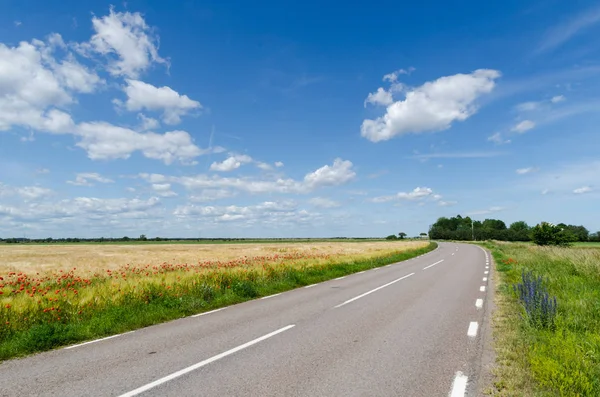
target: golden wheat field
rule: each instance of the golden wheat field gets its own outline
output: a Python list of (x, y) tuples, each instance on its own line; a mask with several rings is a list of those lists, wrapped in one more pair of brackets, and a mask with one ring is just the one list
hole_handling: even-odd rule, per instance
[(382, 256), (395, 252), (424, 247), (428, 245), (427, 241), (383, 242), (326, 242), (304, 243), (255, 243), (233, 244), (174, 244), (90, 245), (86, 244), (62, 245), (0, 245), (0, 275), (15, 272), (30, 274), (72, 270), (76, 268), (79, 274), (91, 273), (101, 270), (115, 270), (123, 266), (160, 265), (164, 263), (177, 264), (195, 264), (199, 262), (228, 262), (243, 258), (267, 257), (295, 254), (301, 257), (307, 255), (312, 257), (329, 256), (341, 261), (345, 259), (359, 259)]

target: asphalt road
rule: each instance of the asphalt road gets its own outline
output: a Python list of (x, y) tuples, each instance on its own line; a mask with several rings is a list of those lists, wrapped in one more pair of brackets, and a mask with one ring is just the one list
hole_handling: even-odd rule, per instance
[(479, 247), (464, 244), (442, 243), (437, 250), (411, 260), (290, 291), (274, 296), (247, 302), (202, 315), (185, 318), (90, 343), (74, 346), (0, 364), (0, 396), (6, 396), (317, 396), (474, 396), (479, 394), (483, 350), (487, 318), (489, 275), (486, 263), (489, 256)]

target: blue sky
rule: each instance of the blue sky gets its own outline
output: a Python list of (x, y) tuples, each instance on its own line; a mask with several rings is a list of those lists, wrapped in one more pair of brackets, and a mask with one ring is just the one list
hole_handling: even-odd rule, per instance
[(270, 237), (383, 236), (402, 231), (415, 236), (440, 217), (466, 213), (480, 220), (491, 217), (534, 224), (543, 220), (586, 225), (592, 231), (600, 230), (600, 138), (600, 7), (593, 1), (548, 1), (465, 2), (451, 8), (438, 1), (346, 3), (330, 2), (191, 2), (129, 1), (125, 3), (87, 2), (4, 1), (0, 6), (0, 236), (57, 237), (75, 236)]

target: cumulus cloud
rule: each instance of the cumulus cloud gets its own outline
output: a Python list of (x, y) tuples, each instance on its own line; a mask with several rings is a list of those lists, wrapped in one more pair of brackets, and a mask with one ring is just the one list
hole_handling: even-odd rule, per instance
[(145, 157), (160, 160), (167, 164), (177, 161), (184, 163), (191, 163), (193, 159), (208, 152), (208, 150), (202, 150), (194, 144), (190, 135), (184, 131), (172, 131), (160, 134), (150, 132), (144, 133), (137, 132), (127, 128), (117, 126), (104, 122), (87, 122), (77, 125), (77, 132), (81, 139), (76, 145), (86, 150), (89, 158), (93, 160), (108, 159), (128, 159), (133, 152), (140, 151)]
[(391, 73), (384, 75), (383, 80), (384, 81), (388, 81), (391, 83), (396, 83), (400, 75), (408, 75), (414, 71), (415, 70), (417, 70), (413, 67), (409, 67), (408, 69), (399, 69)]
[(304, 176), (304, 185), (311, 189), (326, 186), (336, 186), (344, 184), (355, 178), (356, 174), (352, 169), (353, 165), (351, 161), (336, 158), (332, 166), (326, 165)]
[(171, 184), (167, 183), (162, 183), (164, 184), (152, 184), (151, 187), (156, 194), (162, 197), (171, 197), (178, 196), (176, 195), (178, 194), (171, 190)]
[(218, 175), (207, 175), (203, 174), (192, 176), (167, 176), (160, 174), (141, 173), (139, 177), (151, 183), (177, 183), (190, 190), (207, 189), (231, 189), (238, 190), (253, 194), (268, 193), (291, 193), (306, 194), (318, 188), (341, 185), (353, 180), (356, 174), (353, 169), (351, 161), (336, 159), (332, 165), (326, 165), (312, 172), (306, 174), (303, 180), (297, 180), (289, 178), (265, 179), (259, 179), (246, 177), (240, 178), (222, 177)]
[(573, 190), (574, 195), (575, 194), (583, 194), (588, 193), (592, 191), (592, 188), (589, 186), (583, 186), (581, 187)]
[(210, 167), (210, 170), (214, 171), (223, 172), (229, 172), (239, 168), (239, 167), (244, 164), (250, 163), (254, 160), (250, 156), (244, 155), (232, 155), (225, 160), (221, 162), (213, 162)]
[(160, 122), (154, 118), (148, 117), (141, 113), (138, 114), (138, 119), (140, 119), (140, 125), (138, 129), (138, 130), (143, 131), (154, 130), (160, 127)]
[(224, 189), (204, 189), (198, 194), (189, 196), (188, 199), (193, 202), (206, 202), (219, 200), (236, 196), (236, 193), (230, 190)]
[(536, 124), (533, 121), (529, 120), (525, 120), (520, 122), (511, 129), (511, 131), (519, 133), (525, 133), (525, 132), (534, 128)]
[(17, 196), (27, 201), (31, 201), (51, 196), (55, 193), (50, 189), (38, 186), (34, 186), (14, 187), (6, 185), (0, 183), (0, 197), (13, 196)]
[(117, 12), (111, 7), (109, 15), (101, 17), (93, 17), (92, 23), (95, 33), (89, 42), (79, 44), (78, 48), (82, 54), (90, 55), (99, 54), (108, 58), (108, 71), (115, 76), (125, 76), (131, 78), (136, 78), (154, 63), (169, 63), (158, 55), (158, 38), (153, 35), (152, 29), (148, 26), (140, 13)]
[(297, 208), (297, 204), (293, 201), (284, 201), (278, 202), (268, 201), (260, 204), (247, 206), (208, 206), (186, 205), (177, 207), (174, 212), (175, 216), (181, 218), (199, 218), (216, 223), (236, 222), (251, 225), (259, 223), (263, 225), (270, 225), (274, 226), (287, 225), (306, 224), (311, 223), (320, 218), (319, 213), (311, 213), (305, 210)]
[(147, 200), (118, 198), (116, 199), (106, 199), (87, 197), (78, 197), (73, 199), (62, 200), (57, 202), (49, 202), (35, 203), (25, 206), (21, 206), (17, 207), (0, 205), (0, 214), (16, 220), (32, 220), (36, 221), (52, 219), (76, 218), (80, 221), (82, 218), (99, 219), (107, 215), (141, 214), (159, 205), (160, 201), (157, 197), (153, 197)]
[(280, 161), (278, 161), (274, 163), (275, 167), (279, 168), (284, 166), (284, 163)]
[(342, 205), (340, 203), (331, 199), (323, 197), (314, 197), (309, 200), (310, 204), (316, 207), (323, 208), (334, 208), (339, 207)]
[(500, 71), (485, 69), (480, 69), (468, 74), (458, 74), (451, 76), (442, 77), (434, 81), (426, 83), (419, 87), (405, 91), (405, 99), (397, 101), (388, 106), (385, 115), (373, 120), (369, 119), (364, 120), (361, 129), (361, 135), (373, 142), (388, 140), (394, 137), (410, 133), (420, 133), (430, 131), (438, 131), (450, 128), (451, 124), (456, 121), (463, 121), (477, 112), (476, 100), (482, 95), (491, 92), (495, 85), (495, 80), (500, 77)]
[(516, 106), (517, 111), (524, 112), (536, 110), (540, 108), (541, 106), (541, 102), (530, 101), (528, 102), (521, 103)]
[(393, 99), (392, 94), (388, 91), (381, 87), (375, 92), (370, 93), (364, 103), (365, 108), (368, 103), (376, 105), (382, 105), (386, 106), (393, 103)]
[(552, 97), (551, 100), (552, 103), (558, 103), (564, 101), (566, 98), (562, 95), (559, 95)]
[(114, 181), (108, 178), (103, 177), (97, 173), (77, 173), (74, 181), (67, 181), (68, 184), (79, 186), (95, 186), (92, 182), (105, 183), (113, 183)]
[[(124, 104), (125, 108), (130, 111), (136, 111), (145, 110), (162, 112), (162, 120), (167, 124), (173, 125), (181, 122), (181, 117), (189, 113), (190, 111), (202, 109), (200, 102), (192, 100), (186, 95), (182, 95), (167, 86), (157, 87), (147, 83), (138, 80), (126, 79), (127, 84), (124, 90), (127, 96), (127, 100)], [(118, 99), (114, 101), (118, 105), (123, 105)]]

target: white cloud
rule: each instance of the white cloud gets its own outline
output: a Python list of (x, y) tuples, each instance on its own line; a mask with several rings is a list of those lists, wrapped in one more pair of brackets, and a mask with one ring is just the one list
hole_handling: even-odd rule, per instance
[[(156, 87), (152, 85), (138, 80), (126, 79), (127, 85), (124, 90), (128, 98), (124, 105), (128, 111), (134, 111), (146, 110), (153, 111), (161, 111), (163, 121), (167, 124), (173, 125), (181, 122), (181, 117), (196, 109), (202, 109), (202, 105), (198, 102), (190, 99), (187, 95), (181, 95), (169, 87), (165, 86), (161, 87)], [(119, 100), (112, 101), (121, 105)]]
[(521, 168), (516, 170), (516, 173), (520, 175), (526, 174), (538, 171), (540, 169), (533, 167), (528, 167), (526, 168)]
[(384, 81), (388, 81), (391, 83), (396, 83), (398, 79), (399, 75), (406, 74), (404, 75), (408, 75), (411, 73), (415, 70), (417, 70), (413, 67), (409, 67), (407, 70), (403, 69), (399, 69), (391, 73), (384, 75), (383, 80)]
[(503, 207), (498, 206), (494, 206), (484, 210), (480, 210), (474, 211), (467, 213), (467, 215), (485, 215), (493, 213), (498, 212), (505, 210), (505, 208)]
[(512, 128), (511, 131), (521, 133), (523, 133), (534, 128), (535, 127), (535, 123), (533, 121), (529, 120), (524, 120), (519, 123)]
[(475, 103), (478, 97), (493, 90), (495, 84), (494, 80), (500, 77), (500, 73), (495, 70), (481, 69), (468, 74), (459, 74), (443, 77), (406, 92), (405, 99), (395, 102), (387, 107), (386, 114), (374, 120), (367, 119), (362, 122), (361, 135), (373, 142), (377, 142), (390, 139), (397, 136), (409, 133), (420, 133), (428, 131), (437, 131), (450, 128), (452, 122), (465, 120), (477, 112), (477, 107)]
[(251, 157), (246, 155), (234, 155), (221, 162), (213, 162), (210, 167), (210, 170), (215, 171), (223, 172), (227, 172), (232, 171), (238, 168), (243, 164), (249, 163), (253, 161)]
[(44, 198), (53, 195), (54, 193), (51, 189), (35, 186), (13, 187), (0, 183), (0, 197), (9, 196), (18, 196), (22, 198), (26, 201), (36, 200), (40, 198)]
[(552, 103), (558, 103), (564, 101), (566, 98), (562, 95), (559, 95), (552, 97), (551, 100)]
[(600, 7), (596, 6), (593, 8), (584, 10), (584, 11), (557, 25), (547, 32), (543, 40), (538, 47), (535, 52), (537, 54), (552, 50), (560, 46), (585, 29), (600, 22)]
[(364, 103), (365, 108), (368, 103), (376, 105), (381, 105), (385, 106), (389, 105), (393, 103), (393, 98), (391, 93), (380, 87), (375, 93), (370, 93)]
[(46, 168), (41, 168), (36, 170), (36, 174), (40, 175), (45, 174), (49, 174), (50, 172), (50, 170)]
[(550, 192), (549, 189), (545, 189), (541, 191), (542, 196), (543, 195), (546, 195)]
[(400, 192), (395, 195), (386, 196), (382, 196), (376, 197), (370, 200), (375, 203), (380, 203), (393, 201), (397, 200), (418, 201), (426, 198), (430, 198), (434, 201), (438, 201), (442, 199), (442, 196), (438, 194), (434, 194), (432, 189), (427, 187), (418, 187), (409, 192)]
[(304, 184), (311, 189), (327, 186), (336, 186), (344, 184), (355, 178), (356, 174), (352, 169), (353, 164), (349, 161), (336, 158), (332, 166), (326, 165), (304, 176)]
[(263, 170), (267, 171), (272, 169), (271, 165), (267, 164), (269, 163), (260, 162), (256, 162), (256, 166), (262, 170)]
[(236, 193), (226, 189), (204, 189), (197, 195), (189, 196), (188, 200), (195, 202), (203, 202), (214, 201), (226, 198), (230, 198), (236, 196)]
[(88, 122), (77, 125), (78, 134), (82, 139), (76, 145), (86, 150), (89, 158), (93, 160), (108, 159), (127, 159), (134, 151), (140, 151), (145, 157), (160, 160), (167, 164), (177, 161), (184, 163), (190, 163), (194, 158), (209, 152), (199, 148), (194, 144), (190, 135), (184, 131), (171, 131), (164, 134), (149, 133), (140, 133), (127, 128), (115, 126), (105, 122)]
[(91, 181), (102, 183), (113, 183), (114, 181), (108, 178), (103, 177), (97, 173), (77, 173), (74, 181), (67, 181), (68, 184), (79, 186), (95, 186)]
[(278, 161), (274, 163), (275, 167), (279, 168), (284, 166), (284, 163), (280, 161)]
[(458, 203), (455, 201), (439, 201), (438, 204), (440, 206), (447, 207), (456, 205)]
[(158, 195), (162, 197), (171, 197), (178, 196), (176, 195), (178, 194), (171, 190), (171, 184), (167, 183), (163, 183), (165, 184), (152, 184), (151, 186), (154, 192)]
[(501, 133), (499, 132), (497, 132), (487, 138), (487, 140), (492, 142), (497, 145), (500, 145), (507, 144), (511, 143), (511, 140), (507, 139), (504, 139)]
[(85, 197), (77, 197), (77, 198), (52, 202), (44, 201), (40, 203), (33, 203), (27, 206), (13, 207), (0, 205), (0, 215), (4, 215), (16, 220), (29, 220), (38, 221), (51, 219), (72, 218), (76, 218), (80, 222), (82, 218), (99, 220), (110, 215), (137, 214), (141, 215), (146, 211), (152, 209), (160, 204), (160, 200), (155, 197), (146, 200), (121, 198), (113, 199), (105, 199)]
[(573, 193), (576, 194), (583, 194), (588, 193), (592, 191), (592, 188), (589, 186), (584, 186), (573, 190)]
[(160, 127), (160, 122), (154, 118), (146, 117), (144, 114), (140, 113), (136, 116), (140, 119), (141, 123), (138, 130), (143, 131), (154, 130)]
[(152, 35), (152, 30), (146, 23), (140, 13), (120, 12), (115, 13), (111, 6), (109, 15), (101, 17), (93, 17), (92, 22), (95, 33), (88, 43), (81, 43), (78, 47), (83, 54), (97, 53), (109, 58), (108, 71), (115, 76), (125, 76), (136, 79), (140, 73), (148, 69), (152, 63), (169, 63), (158, 55), (158, 39)]
[(323, 208), (333, 208), (340, 207), (340, 203), (328, 198), (322, 197), (314, 197), (309, 200), (310, 204), (316, 207)]
[(309, 224), (320, 218), (319, 213), (311, 213), (305, 210), (301, 210), (297, 208), (297, 204), (293, 201), (288, 201), (276, 202), (268, 201), (257, 205), (245, 206), (206, 206), (186, 205), (176, 208), (174, 212), (175, 216), (181, 218), (201, 218), (207, 221), (212, 221), (213, 223), (236, 222), (247, 225), (253, 225), (257, 224), (266, 225), (271, 225), (277, 227), (284, 225)]
[(286, 179), (281, 178), (262, 180), (248, 177), (240, 178), (222, 177), (218, 175), (208, 175), (202, 174), (194, 176), (167, 176), (159, 174), (151, 174), (143, 173), (138, 176), (151, 183), (163, 183), (168, 182), (180, 184), (189, 190), (204, 189), (235, 189), (253, 194), (268, 193), (292, 193), (305, 194), (322, 187), (342, 185), (352, 180), (356, 175), (352, 168), (352, 163), (346, 160), (336, 159), (333, 164), (324, 166), (311, 173), (306, 174), (302, 181), (295, 180), (290, 178)]

